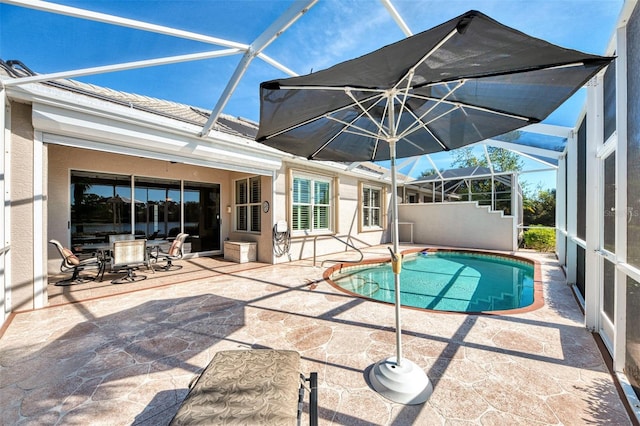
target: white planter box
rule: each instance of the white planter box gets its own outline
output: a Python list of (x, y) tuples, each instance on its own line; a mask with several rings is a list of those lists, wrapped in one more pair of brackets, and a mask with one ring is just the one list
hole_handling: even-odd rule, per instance
[(236, 262), (238, 263), (255, 262), (257, 257), (257, 242), (252, 242), (224, 241), (224, 259)]

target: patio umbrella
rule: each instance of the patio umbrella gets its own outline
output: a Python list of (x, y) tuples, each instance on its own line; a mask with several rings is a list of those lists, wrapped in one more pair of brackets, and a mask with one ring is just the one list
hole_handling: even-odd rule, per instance
[[(277, 149), (314, 160), (327, 160), (344, 162), (390, 160), (392, 185), (396, 189), (396, 158), (409, 157), (458, 148), (541, 121), (613, 59), (559, 47), (505, 26), (477, 11), (470, 11), (436, 27), (360, 57), (308, 75), (264, 82), (260, 86), (261, 105), (259, 129), (256, 140)], [(432, 390), (425, 373), (402, 355), (400, 316), (400, 256), (398, 252), (398, 230), (397, 197), (391, 199), (396, 321), (396, 355), (376, 363), (369, 374), (375, 390), (393, 401), (411, 404), (424, 403)]]

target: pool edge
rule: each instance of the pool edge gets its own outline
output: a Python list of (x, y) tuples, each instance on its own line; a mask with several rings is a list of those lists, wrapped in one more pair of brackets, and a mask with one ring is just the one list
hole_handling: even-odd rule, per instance
[[(510, 253), (462, 248), (449, 248), (427, 247), (425, 248), (413, 248), (402, 251), (400, 255), (404, 256), (425, 251), (430, 252), (456, 252), (482, 254), (498, 256), (516, 260), (532, 264), (534, 268), (534, 299), (532, 303), (525, 307), (506, 310), (466, 312), (429, 309), (402, 305), (401, 308), (444, 314), (471, 315), (496, 316), (521, 314), (531, 312), (540, 309), (545, 305), (541, 266), (539, 261)], [(343, 288), (334, 282), (330, 277), (333, 272), (339, 269), (364, 265), (388, 263), (390, 258), (384, 257), (385, 258), (366, 259), (356, 263), (339, 263), (328, 268), (323, 273), (323, 279), (335, 289), (343, 293), (366, 300), (393, 306), (393, 303), (373, 299), (350, 291)]]

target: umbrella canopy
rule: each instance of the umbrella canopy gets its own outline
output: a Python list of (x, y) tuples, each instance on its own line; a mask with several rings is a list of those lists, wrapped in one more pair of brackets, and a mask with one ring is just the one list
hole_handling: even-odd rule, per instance
[[(612, 59), (560, 47), (505, 26), (477, 11), (470, 11), (436, 27), (363, 56), (308, 75), (265, 82), (260, 85), (261, 104), (260, 125), (256, 139), (272, 147), (311, 159), (353, 162), (387, 160), (391, 153), (381, 142), (395, 133), (397, 157), (402, 158), (458, 148), (543, 120)], [(391, 111), (395, 114), (395, 130), (389, 124)]]
[[(363, 161), (391, 160), (392, 185), (396, 187), (395, 158), (414, 156), (458, 148), (541, 121), (613, 59), (562, 48), (505, 26), (477, 11), (470, 11), (439, 26), (363, 56), (305, 76), (263, 82), (260, 87), (261, 102), (260, 125), (256, 139), (269, 146), (310, 159), (352, 162)], [(400, 314), (400, 282), (401, 258), (398, 252), (398, 219), (397, 196), (391, 198), (393, 247), (391, 253), (395, 284), (396, 336), (397, 355), (375, 363), (369, 375), (373, 389), (395, 402), (413, 404), (423, 403), (430, 396), (432, 387), (425, 373), (416, 365), (402, 357)]]

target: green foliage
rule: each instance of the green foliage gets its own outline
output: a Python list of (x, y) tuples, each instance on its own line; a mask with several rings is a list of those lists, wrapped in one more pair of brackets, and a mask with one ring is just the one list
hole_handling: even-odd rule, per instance
[(555, 229), (551, 228), (533, 227), (524, 232), (524, 248), (532, 249), (543, 252), (551, 252), (555, 250), (555, 246), (556, 234)]
[(450, 152), (452, 157), (451, 168), (464, 168), (469, 167), (482, 166), (486, 167), (488, 164), (485, 158), (480, 158), (476, 157), (473, 151), (473, 147), (466, 147), (457, 149)]
[(525, 226), (534, 225), (555, 226), (556, 189), (538, 190), (536, 195), (532, 196), (525, 193), (523, 201), (523, 221)]
[[(487, 152), (492, 165), (495, 171), (499, 172), (514, 171), (521, 171), (523, 167), (523, 163), (518, 154), (502, 148), (491, 147), (487, 147)], [(450, 152), (453, 158), (451, 166), (455, 168), (461, 168), (481, 166), (482, 167), (488, 167), (489, 163), (485, 155), (476, 157), (473, 151), (474, 147), (466, 147)]]
[(420, 175), (419, 175), (417, 179), (419, 180), (423, 178), (431, 176), (437, 174), (437, 170), (433, 168), (429, 169), (427, 169), (422, 171)]

